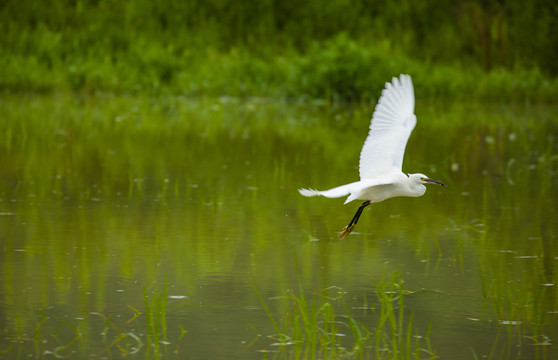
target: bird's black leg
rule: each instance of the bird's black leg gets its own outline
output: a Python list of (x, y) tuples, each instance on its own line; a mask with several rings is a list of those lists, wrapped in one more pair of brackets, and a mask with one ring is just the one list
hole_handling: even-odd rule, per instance
[(357, 209), (357, 211), (352, 219), (349, 224), (349, 225), (345, 226), (339, 234), (339, 238), (343, 238), (347, 236), (353, 229), (354, 227), (357, 223), (365, 207), (371, 204), (371, 201), (367, 200), (367, 201), (363, 202), (361, 206)]
[(351, 221), (348, 226), (350, 227), (352, 225), (356, 225), (365, 207), (371, 204), (371, 201), (367, 200), (357, 209), (357, 211)]

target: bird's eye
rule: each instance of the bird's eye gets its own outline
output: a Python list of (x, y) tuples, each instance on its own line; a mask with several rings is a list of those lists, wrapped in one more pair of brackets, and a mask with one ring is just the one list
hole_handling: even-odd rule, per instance
[(421, 181), (425, 181), (427, 179), (425, 177), (421, 177)]

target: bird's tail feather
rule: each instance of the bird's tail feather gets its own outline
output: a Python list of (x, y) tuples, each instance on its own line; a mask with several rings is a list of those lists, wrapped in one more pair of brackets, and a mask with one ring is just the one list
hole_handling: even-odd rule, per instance
[(349, 195), (350, 193), (349, 189), (351, 184), (348, 184), (337, 187), (328, 190), (320, 191), (313, 189), (299, 189), (299, 193), (304, 196), (308, 197), (317, 196), (323, 196), (329, 198), (336, 198)]
[(302, 189), (298, 189), (299, 193), (302, 195), (307, 197), (318, 196), (320, 195), (320, 191), (314, 189), (310, 189), (300, 188)]

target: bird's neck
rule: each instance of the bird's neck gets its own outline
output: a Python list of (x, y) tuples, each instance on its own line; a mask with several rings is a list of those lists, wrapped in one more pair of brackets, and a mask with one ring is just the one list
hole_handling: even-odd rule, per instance
[(410, 193), (412, 194), (411, 196), (415, 197), (419, 197), (423, 195), (426, 191), (426, 186), (420, 183), (410, 183), (409, 186)]

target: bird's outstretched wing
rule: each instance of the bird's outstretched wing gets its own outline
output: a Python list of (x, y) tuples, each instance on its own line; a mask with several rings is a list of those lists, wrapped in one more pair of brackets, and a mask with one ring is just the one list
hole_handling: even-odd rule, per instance
[(394, 77), (391, 83), (387, 83), (378, 102), (372, 117), (369, 134), (360, 153), (359, 173), (361, 179), (377, 177), (395, 171), (401, 171), (405, 148), (410, 135), (416, 124), (416, 117), (414, 113), (415, 102), (413, 84), (410, 76), (401, 74), (399, 79)]

